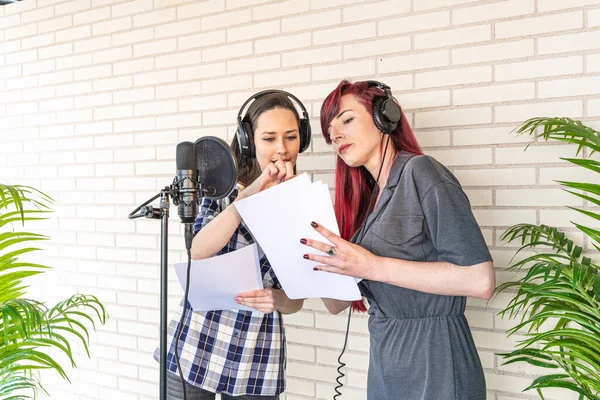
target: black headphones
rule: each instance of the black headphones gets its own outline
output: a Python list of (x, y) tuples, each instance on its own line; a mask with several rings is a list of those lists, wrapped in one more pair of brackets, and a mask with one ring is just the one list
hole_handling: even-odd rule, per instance
[(271, 94), (280, 93), (285, 95), (296, 102), (300, 107), (302, 111), (302, 116), (299, 122), (299, 136), (300, 140), (299, 153), (304, 152), (309, 146), (311, 138), (311, 131), (308, 114), (304, 105), (300, 100), (290, 93), (280, 90), (267, 90), (256, 93), (252, 96), (241, 106), (237, 119), (237, 126), (236, 136), (241, 152), (244, 157), (255, 157), (255, 150), (253, 136), (253, 130), (250, 121), (243, 115), (245, 107), (253, 100), (256, 100), (264, 95)]
[(402, 112), (400, 107), (394, 100), (389, 86), (383, 83), (377, 81), (369, 80), (367, 82), (369, 87), (377, 87), (383, 90), (386, 96), (378, 96), (374, 98), (372, 114), (375, 125), (379, 130), (385, 134), (391, 134), (396, 128), (401, 119)]

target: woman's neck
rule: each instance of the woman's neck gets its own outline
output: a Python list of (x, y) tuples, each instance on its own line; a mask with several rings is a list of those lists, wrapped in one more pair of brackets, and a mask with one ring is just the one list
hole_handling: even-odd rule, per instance
[(377, 183), (380, 193), (386, 185), (388, 179), (391, 168), (396, 157), (398, 153), (392, 146), (388, 146), (387, 152), (383, 161), (383, 167), (381, 167), (381, 162), (383, 153), (383, 148), (378, 149), (377, 154), (376, 153), (366, 165), (365, 163), (365, 167), (369, 172), (375, 181), (376, 180), (381, 168), (381, 173), (379, 179)]

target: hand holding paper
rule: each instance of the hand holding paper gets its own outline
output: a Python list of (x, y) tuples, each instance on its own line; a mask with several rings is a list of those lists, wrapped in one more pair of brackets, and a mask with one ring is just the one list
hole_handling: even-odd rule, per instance
[[(360, 246), (349, 242), (322, 226), (313, 222), (313, 228), (329, 241), (335, 245), (333, 248), (324, 242), (310, 239), (300, 241), (308, 246), (306, 257), (320, 264), (314, 270), (322, 271), (351, 276), (359, 279), (358, 280), (375, 278), (374, 273), (374, 266), (377, 258), (374, 254)], [(332, 250), (335, 252), (326, 256), (315, 254), (314, 249), (324, 253)]]
[(289, 299), (324, 297), (342, 300), (359, 300), (361, 296), (353, 277), (314, 271), (313, 267), (318, 263), (302, 258), (308, 248), (300, 243), (300, 238), (307, 238), (327, 242), (322, 236), (311, 227), (311, 221), (318, 221), (328, 229), (337, 234), (339, 233), (327, 185), (319, 182), (311, 183), (306, 173), (244, 199), (236, 201), (235, 206), (246, 224), (267, 256)]
[(277, 289), (267, 288), (265, 289), (248, 291), (238, 294), (235, 298), (236, 302), (241, 305), (246, 306), (265, 313), (271, 313), (278, 309), (277, 305), (278, 293), (282, 293), (281, 290), (275, 291)]

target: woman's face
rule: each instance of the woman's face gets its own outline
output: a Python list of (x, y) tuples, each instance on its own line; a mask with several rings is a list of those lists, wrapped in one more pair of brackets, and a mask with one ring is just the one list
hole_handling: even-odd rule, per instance
[(297, 120), (293, 112), (287, 109), (276, 108), (264, 112), (258, 117), (254, 131), (254, 141), (257, 159), (262, 171), (270, 163), (280, 160), (284, 161), (290, 161), (295, 167), (300, 145), (299, 129)]
[(357, 99), (354, 95), (347, 94), (341, 97), (339, 112), (332, 120), (329, 127), (329, 132), (335, 153), (350, 167), (357, 167), (366, 165), (370, 159), (379, 154), (382, 134), (374, 124), (371, 112), (364, 107)]

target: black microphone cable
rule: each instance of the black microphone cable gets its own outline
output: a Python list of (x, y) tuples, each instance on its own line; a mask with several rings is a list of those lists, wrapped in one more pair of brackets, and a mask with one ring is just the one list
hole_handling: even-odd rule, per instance
[(187, 248), (188, 261), (187, 265), (186, 280), (186, 284), (183, 302), (182, 314), (175, 335), (175, 355), (177, 363), (178, 371), (182, 382), (183, 394), (183, 400), (187, 400), (186, 393), (186, 381), (184, 378), (180, 363), (180, 357), (178, 347), (179, 349), (180, 338), (183, 332), (183, 324), (185, 317), (187, 313), (187, 308), (189, 289), (190, 285), (191, 263), (191, 249)]
[(341, 359), (345, 351), (347, 345), (349, 330), (352, 311), (352, 306), (350, 306), (348, 314), (347, 323), (346, 333), (344, 342), (343, 347), (337, 361), (339, 365), (337, 369), (338, 373), (338, 377), (336, 379), (337, 385), (334, 389), (336, 393), (332, 399), (337, 400), (337, 398), (343, 394), (339, 391), (343, 386), (341, 379), (346, 375), (342, 372), (342, 368), (346, 366), (346, 363), (342, 362)]
[[(348, 315), (344, 344), (337, 361), (339, 365), (337, 369), (338, 373), (338, 377), (336, 379), (337, 385), (334, 389), (336, 393), (333, 397), (333, 400), (337, 400), (337, 398), (343, 394), (339, 390), (344, 386), (341, 380), (346, 375), (341, 371), (346, 365), (341, 359), (345, 351), (349, 335), (349, 330), (352, 311), (352, 305), (350, 305)], [(382, 171), (391, 135), (388, 134), (386, 143), (381, 163), (375, 183), (368, 205), (367, 212), (371, 209), (376, 192), (375, 188), (376, 188)], [(357, 239), (363, 233), (368, 216), (366, 215), (358, 231)]]

